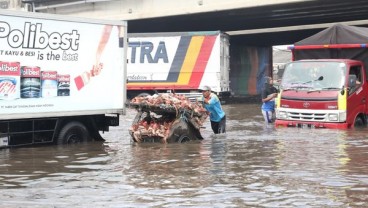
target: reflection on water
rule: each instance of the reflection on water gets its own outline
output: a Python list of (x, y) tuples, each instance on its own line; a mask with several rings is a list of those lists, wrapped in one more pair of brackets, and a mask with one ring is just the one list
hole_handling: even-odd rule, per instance
[(0, 150), (0, 207), (169, 207), (368, 207), (368, 129), (350, 130), (345, 131), (324, 129), (298, 129), (265, 127), (259, 104), (224, 105), (228, 117), (226, 135), (213, 135), (208, 122), (202, 134), (206, 140), (182, 144), (132, 143), (127, 130), (134, 117), (134, 110), (128, 110), (128, 115), (121, 120), (122, 125), (105, 134), (106, 142), (62, 147), (51, 146)]
[(89, 146), (83, 145), (66, 147), (60, 146), (61, 147), (54, 146), (12, 149), (5, 149), (0, 151), (0, 159), (1, 163), (0, 167), (0, 183), (3, 188), (14, 188), (27, 187), (36, 183), (38, 179), (49, 177), (78, 174), (84, 171), (95, 170), (102, 170), (106, 164), (110, 159), (102, 146), (102, 143), (96, 143), (98, 142), (87, 145)]

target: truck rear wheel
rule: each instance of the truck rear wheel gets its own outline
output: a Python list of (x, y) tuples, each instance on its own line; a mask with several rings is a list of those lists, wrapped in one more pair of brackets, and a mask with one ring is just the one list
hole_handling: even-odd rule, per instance
[(61, 130), (58, 136), (57, 140), (57, 144), (73, 144), (80, 143), (88, 141), (90, 137), (87, 129), (82, 123), (74, 121), (74, 122), (67, 123)]

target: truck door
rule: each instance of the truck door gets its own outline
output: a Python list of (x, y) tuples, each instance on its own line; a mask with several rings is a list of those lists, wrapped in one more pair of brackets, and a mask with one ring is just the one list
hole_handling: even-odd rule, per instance
[[(356, 82), (350, 87), (348, 92), (349, 94), (347, 102), (347, 107), (348, 123), (350, 119), (356, 119), (354, 118), (360, 113), (365, 113), (366, 109), (366, 101), (367, 103), (366, 97), (367, 91), (363, 85), (366, 85), (366, 81), (363, 79), (363, 75), (362, 66), (358, 65), (354, 65), (349, 67), (349, 77), (352, 75), (356, 77)], [(350, 121), (354, 122), (354, 120)]]

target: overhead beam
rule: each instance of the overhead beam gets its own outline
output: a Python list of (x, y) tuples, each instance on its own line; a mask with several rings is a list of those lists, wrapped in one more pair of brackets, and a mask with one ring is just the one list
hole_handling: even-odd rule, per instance
[(180, 1), (166, 0), (142, 0), (138, 1), (132, 0), (82, 0), (72, 1), (62, 0), (57, 4), (52, 4), (52, 2), (48, 4), (44, 3), (35, 7), (35, 11), (40, 12), (64, 14), (71, 15), (100, 17), (106, 19), (135, 20), (183, 15), (231, 10), (243, 8), (255, 8), (265, 6), (303, 2), (316, 1), (316, 0), (247, 0), (213, 0), (209, 1), (201, 0), (184, 0)]
[[(246, 30), (230, 31), (226, 31), (226, 33), (232, 36), (241, 35), (253, 34), (274, 33), (278, 32), (295, 31), (300, 30), (317, 29), (328, 28), (338, 23), (321, 23), (323, 24), (311, 24), (307, 25), (289, 26), (273, 28), (268, 28), (256, 29)], [(349, 25), (355, 25), (353, 26), (364, 25), (368, 25), (368, 20), (358, 20), (356, 21), (337, 22), (339, 23)]]

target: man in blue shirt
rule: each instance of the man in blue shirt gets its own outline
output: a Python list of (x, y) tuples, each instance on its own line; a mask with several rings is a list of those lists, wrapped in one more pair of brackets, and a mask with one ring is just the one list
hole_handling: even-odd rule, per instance
[(271, 77), (267, 77), (266, 75), (265, 79), (265, 83), (262, 89), (262, 94), (261, 92), (262, 100), (262, 105), (261, 107), (263, 116), (267, 125), (274, 122), (275, 118), (275, 99), (277, 96), (278, 91), (273, 85), (273, 81)]
[(209, 86), (205, 86), (199, 91), (201, 91), (203, 96), (199, 100), (204, 103), (204, 108), (209, 112), (210, 117), (211, 127), (214, 133), (216, 134), (225, 133), (226, 131), (226, 117), (225, 113), (222, 109), (222, 107), (219, 99), (216, 94), (215, 94), (211, 92), (211, 88)]

